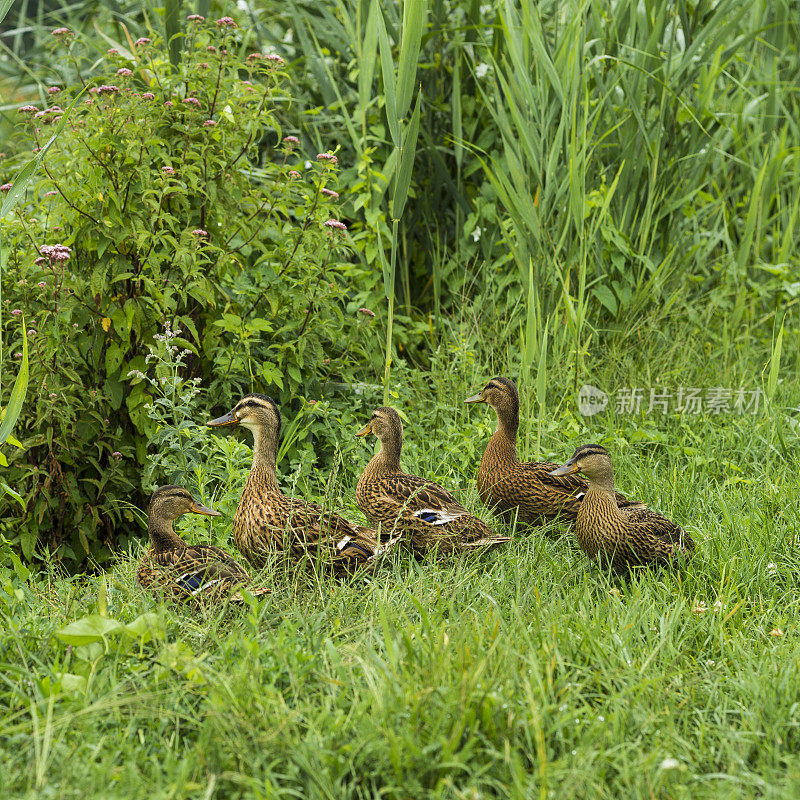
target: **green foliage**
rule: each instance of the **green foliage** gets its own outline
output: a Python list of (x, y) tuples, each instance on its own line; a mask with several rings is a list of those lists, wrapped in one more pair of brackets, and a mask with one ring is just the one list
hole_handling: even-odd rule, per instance
[[(33, 144), (43, 143), (48, 127), (59, 119), (64, 131), (42, 161), (44, 177), (27, 193), (24, 206), (3, 226), (8, 253), (5, 302), (13, 309), (24, 308), (30, 329), (30, 381), (39, 389), (19, 420), (22, 449), (9, 454), (8, 481), (24, 499), (25, 514), (13, 500), (1, 501), (1, 528), (29, 559), (38, 545), (74, 561), (105, 558), (137, 528), (121, 498), (137, 494), (149, 441), (160, 447), (159, 424), (148, 411), (160, 400), (141, 376), (149, 343), (170, 324), (180, 328), (190, 378), (201, 378), (214, 404), (226, 405), (248, 390), (269, 391), (287, 403), (300, 396), (320, 396), (328, 383), (348, 375), (353, 360), (364, 356), (366, 316), (355, 311), (377, 278), (352, 260), (345, 224), (338, 221), (337, 156), (324, 152), (307, 162), (292, 137), (283, 138), (279, 107), (287, 102), (282, 59), (241, 50), (236, 26), (189, 23), (180, 64), (173, 66), (158, 41), (142, 40), (123, 53), (111, 53), (88, 87), (63, 87), (55, 99), (86, 92), (70, 119), (63, 118), (60, 105), (22, 115)], [(89, 71), (90, 52), (82, 40), (67, 33), (54, 36), (54, 64), (62, 57), (76, 72)], [(14, 316), (2, 332), (13, 354), (21, 341)]]

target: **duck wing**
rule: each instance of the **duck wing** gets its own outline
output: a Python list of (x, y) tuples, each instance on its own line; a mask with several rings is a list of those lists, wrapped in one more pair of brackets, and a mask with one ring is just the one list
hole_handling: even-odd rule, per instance
[(157, 552), (148, 552), (141, 564), (137, 573), (140, 581), (144, 587), (166, 589), (185, 597), (196, 597), (229, 590), (234, 586), (249, 583), (249, 574), (224, 549), (210, 545), (194, 545)]
[(404, 508), (411, 512), (423, 510), (435, 510), (451, 517), (468, 514), (466, 508), (447, 490), (435, 482), (416, 476), (402, 473), (382, 477), (380, 481), (380, 492), (382, 497), (389, 497)]

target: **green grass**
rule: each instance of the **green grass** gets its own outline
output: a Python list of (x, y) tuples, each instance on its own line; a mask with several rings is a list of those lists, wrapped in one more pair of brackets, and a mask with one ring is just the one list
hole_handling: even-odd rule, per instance
[[(249, 608), (200, 612), (159, 606), (135, 584), (135, 551), (105, 577), (61, 578), (53, 570), (0, 595), (0, 783), (9, 797), (197, 798), (620, 797), (790, 797), (800, 792), (800, 649), (798, 645), (796, 435), (789, 420), (800, 400), (794, 387), (779, 385), (776, 409), (739, 417), (577, 417), (557, 365), (551, 365), (547, 414), (538, 432), (544, 456), (565, 460), (579, 443), (600, 439), (614, 454), (618, 485), (689, 527), (699, 551), (683, 572), (645, 571), (625, 581), (603, 573), (574, 546), (564, 525), (514, 533), (513, 543), (479, 557), (419, 562), (404, 553), (389, 556), (373, 581), (338, 582), (278, 565), (256, 577), (274, 592)], [(459, 402), (497, 368), (478, 365), (468, 349), (449, 350), (450, 372), (436, 369), (423, 381), (398, 366), (395, 404), (408, 414), (404, 466), (458, 488), (470, 507), (480, 511), (473, 476), (494, 422), (488, 409), (463, 407)], [(642, 336), (637, 351), (617, 344), (597, 357), (590, 381), (604, 388), (656, 385), (647, 368), (671, 385), (732, 386), (757, 383), (769, 356), (747, 349), (727, 379), (723, 360), (693, 353), (689, 329), (676, 332), (690, 361)], [(299, 480), (296, 492), (323, 497), (357, 518), (352, 488), (371, 451), (350, 436), (368, 404), (356, 401), (352, 419), (329, 420), (342, 450), (341, 471)], [(108, 617), (126, 623), (153, 612), (151, 638), (110, 634), (106, 642), (68, 648), (55, 632), (103, 607), (106, 586)], [(228, 481), (208, 492), (227, 516), (209, 532), (208, 521), (185, 520), (187, 538), (228, 542), (230, 520), (249, 453), (233, 446)], [(521, 430), (533, 448), (539, 422), (527, 416)], [(60, 672), (86, 677), (60, 680)]]

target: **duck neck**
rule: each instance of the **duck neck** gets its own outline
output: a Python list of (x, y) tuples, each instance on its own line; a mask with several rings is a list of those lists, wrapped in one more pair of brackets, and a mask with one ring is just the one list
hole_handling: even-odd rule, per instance
[(161, 552), (186, 546), (183, 541), (173, 528), (173, 520), (161, 517), (157, 515), (149, 517), (148, 522), (148, 531), (150, 538), (152, 548), (157, 552)]
[(515, 464), (519, 462), (516, 447), (516, 441), (519, 422), (518, 417), (506, 409), (497, 409), (497, 428), (490, 440), (486, 454), (494, 463), (496, 461)]
[(379, 474), (396, 473), (401, 471), (400, 464), (400, 457), (402, 446), (402, 436), (391, 436), (381, 440), (381, 447), (379, 451), (370, 461), (368, 468), (371, 474)]
[(588, 492), (598, 497), (603, 496), (607, 496), (612, 500), (615, 507), (616, 507), (615, 491), (614, 484), (613, 472), (609, 471), (608, 473), (587, 478), (588, 484)]
[(271, 430), (260, 426), (251, 428), (254, 437), (253, 460), (248, 482), (254, 481), (258, 483), (260, 490), (280, 492), (277, 476), (277, 468), (278, 430)]

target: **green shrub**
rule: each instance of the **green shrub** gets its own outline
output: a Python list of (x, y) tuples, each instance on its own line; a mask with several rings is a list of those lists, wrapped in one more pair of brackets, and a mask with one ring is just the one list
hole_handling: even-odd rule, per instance
[(13, 360), (18, 313), (24, 312), (29, 326), (31, 390), (16, 433), (25, 447), (10, 453), (6, 479), (23, 497), (26, 508), (0, 498), (0, 531), (30, 559), (39, 545), (68, 560), (107, 559), (112, 546), (138, 530), (126, 501), (139, 499), (140, 476), (157, 423), (148, 410), (154, 399), (142, 377), (148, 345), (170, 325), (181, 330), (188, 377), (201, 377), (213, 406), (224, 406), (246, 391), (269, 391), (285, 403), (299, 396), (318, 397), (332, 380), (348, 379), (354, 358), (365, 361), (367, 315), (358, 313), (379, 277), (353, 261), (345, 223), (338, 221), (337, 158), (333, 153), (303, 156), (296, 137), (282, 135), (281, 108), (291, 100), (281, 57), (246, 52), (233, 19), (188, 22), (182, 57), (175, 66), (160, 43), (142, 38), (127, 52), (110, 51), (103, 69), (93, 74), (81, 41), (67, 32), (54, 35), (54, 61), (90, 78), (84, 86), (53, 87), (52, 98), (62, 104), (21, 112), (33, 145), (40, 148), (72, 99), (77, 101), (59, 140), (44, 159), (42, 177), (15, 218), (4, 221), (9, 257), (5, 281), (4, 358)]

